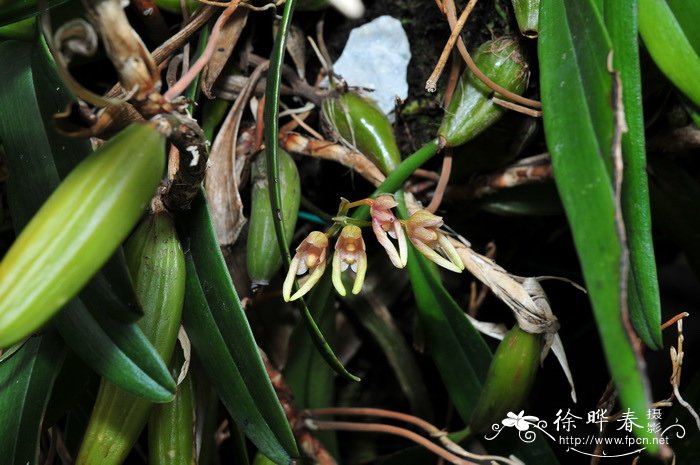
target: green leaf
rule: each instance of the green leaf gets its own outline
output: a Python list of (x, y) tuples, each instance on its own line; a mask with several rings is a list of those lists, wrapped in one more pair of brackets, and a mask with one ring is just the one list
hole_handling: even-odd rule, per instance
[[(89, 140), (64, 136), (54, 129), (53, 115), (64, 111), (68, 104), (75, 101), (75, 98), (59, 77), (56, 67), (43, 35), (39, 35), (32, 48), (31, 57), (32, 76), (37, 104), (52, 154), (52, 163), (61, 179), (65, 178), (76, 165), (93, 151)], [(139, 319), (143, 313), (127, 268), (121, 246), (104, 266), (86, 286), (80, 294), (87, 307), (109, 312), (111, 316), (120, 321), (131, 322)]]
[(621, 196), (623, 214), (626, 228), (630, 262), (629, 291), (629, 307), (631, 319), (637, 333), (648, 346), (655, 349), (662, 347), (661, 326), (661, 309), (652, 234), (646, 162), (646, 153), (641, 84), (637, 22), (637, 0), (621, 1), (605, 0), (605, 20), (613, 46), (613, 66), (619, 74), (627, 132), (622, 135), (622, 153), (624, 166)]
[[(696, 31), (689, 39), (682, 26), (689, 26), (697, 30), (697, 14), (679, 20), (666, 0), (639, 0), (639, 30), (649, 53), (657, 65), (673, 84), (691, 99), (696, 105), (700, 105), (700, 80), (696, 78), (700, 73), (700, 51), (694, 48), (692, 41), (697, 42)], [(698, 6), (687, 6), (682, 9), (675, 5), (679, 12), (688, 13), (697, 13)], [(686, 1), (687, 5), (698, 2)]]
[[(279, 100), (282, 64), (284, 57), (286, 41), (296, 0), (287, 0), (274, 44), (267, 75), (266, 98), (264, 112), (265, 133), (268, 177), (268, 182), (278, 244), (284, 263), (288, 269), (291, 261), (283, 222), (281, 192), (279, 180), (279, 163), (277, 137), (279, 130)], [(315, 345), (332, 368), (339, 374), (347, 379), (359, 382), (359, 378), (348, 372), (339, 360), (326, 340), (313, 319), (311, 313), (303, 298), (299, 300), (302, 310), (302, 317)]]
[(295, 439), (266, 372), (251, 330), (238, 296), (234, 288), (225, 262), (218, 245), (204, 194), (202, 191), (192, 205), (191, 210), (181, 216), (179, 225), (181, 240), (189, 247), (194, 267), (202, 285), (208, 307), (218, 329), (223, 336), (228, 351), (239, 370), (243, 379), (262, 415), (286, 451), (293, 455), (297, 454)]
[(700, 28), (698, 28), (697, 20), (700, 18), (700, 2), (684, 0), (666, 0), (667, 3), (690, 43), (697, 53), (700, 54)]
[[(569, 220), (610, 371), (620, 394), (623, 407), (638, 412), (646, 411), (650, 403), (646, 377), (625, 331), (621, 317), (620, 266), (621, 246), (616, 231), (614, 195), (609, 174), (614, 120), (611, 102), (612, 78), (605, 65), (611, 45), (599, 12), (589, 0), (543, 0), (541, 5), (539, 51), (544, 127), (558, 189)], [(651, 438), (652, 434), (642, 429), (636, 429), (640, 437)], [(655, 453), (659, 448), (650, 444), (649, 451)]]
[(172, 399), (176, 387), (167, 367), (156, 350), (141, 331), (136, 323), (126, 323), (118, 322), (99, 312), (90, 312), (79, 299), (73, 299), (54, 317), (52, 321), (69, 347), (92, 369), (118, 386), (136, 395), (155, 402), (166, 402)]
[(473, 328), (464, 315), (463, 311), (445, 289), (439, 279), (436, 268), (410, 245), (407, 267), (418, 309), (418, 316), (430, 353), (434, 360), (457, 411), (464, 421), (468, 423), (482, 388), (482, 384), (485, 379), (491, 357), (491, 352), (477, 331)]
[[(0, 76), (9, 84), (0, 88), (0, 105), (13, 111), (0, 113), (0, 137), (3, 141), (10, 174), (8, 182), (8, 201), (13, 219), (15, 230), (19, 232), (60, 182), (58, 171), (55, 163), (53, 150), (61, 151), (58, 159), (69, 156), (75, 157), (75, 163), (90, 150), (74, 141), (70, 146), (72, 151), (63, 152), (64, 146), (47, 121), (43, 124), (42, 105), (50, 105), (57, 97), (46, 100), (40, 97), (51, 93), (47, 89), (61, 88), (60, 81), (49, 81), (50, 74), (45, 67), (35, 74), (30, 67), (31, 44), (7, 42), (0, 45), (0, 59), (12, 60), (13, 66), (1, 67)], [(54, 317), (54, 322), (69, 346), (94, 370), (129, 391), (156, 401), (171, 399), (175, 386), (166, 366), (134, 323), (125, 324), (111, 319), (103, 302), (124, 303), (121, 294), (110, 296), (106, 288), (98, 288), (95, 292), (102, 295), (97, 299), (85, 299), (95, 305), (88, 311), (82, 301), (75, 298)], [(115, 307), (115, 313), (123, 316), (129, 309), (129, 303)], [(118, 286), (105, 277), (108, 286)]]
[[(254, 399), (238, 366), (232, 355), (210, 307), (192, 254), (186, 253), (187, 275), (183, 321), (194, 350), (195, 355), (217, 391), (225, 406), (238, 426), (257, 447), (260, 451), (280, 465), (291, 464), (291, 458), (263, 417), (258, 405)], [(249, 355), (253, 358), (260, 358), (255, 347), (255, 352)]]
[[(442, 285), (437, 269), (410, 244), (407, 267), (418, 310), (418, 318), (426, 339), (428, 349), (435, 362), (452, 401), (464, 422), (468, 424), (486, 378), (492, 354), (482, 337), (468, 321), (463, 311)], [(403, 218), (408, 218), (402, 192), (397, 195), (399, 215)]]
[[(64, 109), (67, 103), (74, 99), (66, 89), (56, 73), (44, 42), (40, 40), (33, 46), (12, 42), (4, 44), (0, 50), (6, 59), (14, 58), (15, 67), (7, 67), (1, 77), (13, 83), (0, 91), (0, 104), (14, 110), (0, 115), (0, 136), (3, 140), (11, 174), (8, 200), (12, 208), (14, 225), (17, 231), (25, 225), (59, 183), (61, 178), (67, 175), (74, 166), (92, 151), (89, 141), (61, 136), (53, 128), (52, 115)], [(81, 293), (82, 297), (101, 311), (110, 313), (116, 319), (124, 321), (135, 321), (143, 314), (135, 294), (121, 251), (119, 249), (105, 266), (88, 284)]]
[(20, 349), (0, 362), (0, 410), (2, 417), (0, 424), (0, 453), (3, 463), (14, 464), (38, 464), (39, 446), (39, 438), (44, 414), (54, 382), (63, 362), (65, 351), (59, 337), (53, 333), (30, 337)]

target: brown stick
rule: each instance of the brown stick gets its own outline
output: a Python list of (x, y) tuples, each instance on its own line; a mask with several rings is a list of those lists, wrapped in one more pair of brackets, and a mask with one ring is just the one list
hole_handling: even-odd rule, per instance
[[(541, 109), (541, 102), (523, 97), (508, 90), (494, 82), (479, 69), (474, 62), (469, 53), (464, 42), (460, 37), (457, 43), (457, 47), (465, 62), (470, 69), (476, 76), (479, 79), (491, 89), (509, 99), (520, 104), (537, 109)], [(455, 29), (457, 22), (454, 0), (447, 0), (445, 9), (447, 18), (451, 29)]]
[(211, 34), (207, 42), (205, 49), (202, 54), (197, 60), (175, 85), (168, 89), (164, 95), (166, 100), (172, 100), (186, 90), (189, 85), (202, 70), (209, 61), (213, 55), (218, 43), (219, 37), (224, 26), (240, 4), (241, 0), (232, 0), (230, 4), (220, 15), (212, 29)]
[(411, 431), (398, 427), (389, 425), (373, 423), (360, 423), (333, 421), (327, 421), (307, 420), (308, 427), (318, 430), (338, 430), (362, 432), (370, 432), (390, 434), (406, 438), (427, 449), (442, 458), (456, 465), (478, 465), (473, 462), (461, 458), (449, 452), (427, 439)]
[(468, 18), (476, 4), (478, 0), (470, 0), (469, 2), (462, 12), (452, 31), (435, 67), (432, 73), (426, 82), (425, 87), (428, 92), (435, 92), (437, 82), (443, 70), (449, 56), (455, 44), (459, 38), (462, 30)]
[(449, 148), (444, 155), (442, 168), (439, 180), (434, 192), (433, 197), (426, 209), (432, 213), (435, 213), (441, 204), (450, 176), (452, 165), (452, 153)]
[(297, 133), (289, 132), (280, 136), (280, 146), (287, 151), (338, 162), (347, 167), (354, 170), (374, 185), (379, 184), (386, 178), (375, 165), (361, 153), (355, 152), (340, 145), (323, 140), (309, 139)]

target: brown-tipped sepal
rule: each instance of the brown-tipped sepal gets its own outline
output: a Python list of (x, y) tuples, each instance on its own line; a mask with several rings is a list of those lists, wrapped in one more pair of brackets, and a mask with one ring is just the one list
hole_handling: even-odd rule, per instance
[(449, 239), (439, 228), (444, 224), (442, 217), (439, 217), (426, 210), (417, 210), (404, 222), (409, 239), (417, 250), (429, 259), (438, 265), (451, 271), (459, 273), (464, 269), (464, 265), (455, 248), (452, 244)]
[[(370, 212), (372, 228), (378, 241), (387, 253), (393, 265), (400, 269), (406, 267), (408, 251), (407, 248), (407, 243), (404, 232), (399, 221), (391, 210), (398, 205), (394, 198), (391, 194), (383, 194), (370, 201)], [(398, 250), (390, 239), (390, 237), (396, 240), (398, 244)]]

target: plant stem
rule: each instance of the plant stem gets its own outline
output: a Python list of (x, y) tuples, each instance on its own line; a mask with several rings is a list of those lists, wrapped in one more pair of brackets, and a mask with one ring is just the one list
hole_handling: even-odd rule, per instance
[[(412, 175), (414, 171), (420, 167), (438, 153), (440, 147), (438, 139), (436, 138), (423, 145), (421, 148), (404, 160), (393, 172), (389, 174), (385, 180), (375, 191), (370, 197), (375, 198), (384, 193), (392, 193), (401, 188), (402, 184)], [(369, 207), (363, 206), (356, 210), (352, 216), (355, 219), (367, 220), (369, 217)]]

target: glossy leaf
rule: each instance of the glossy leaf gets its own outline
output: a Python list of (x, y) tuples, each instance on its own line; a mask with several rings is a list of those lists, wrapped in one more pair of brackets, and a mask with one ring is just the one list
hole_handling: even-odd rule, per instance
[(237, 293), (234, 287), (227, 267), (218, 245), (211, 218), (203, 191), (193, 203), (191, 210), (181, 218), (181, 238), (188, 246), (212, 315), (225, 340), (227, 347), (260, 411), (282, 445), (292, 455), (296, 455), (296, 443), (283, 411), (268, 377), (249, 324)]
[[(55, 71), (44, 42), (40, 39), (33, 47), (15, 42), (4, 44), (2, 51), (15, 59), (16, 68), (7, 67), (4, 78), (12, 81), (13, 85), (5, 87), (5, 91), (0, 93), (2, 104), (7, 107), (14, 105), (18, 110), (6, 113), (0, 119), (0, 135), (4, 140), (8, 163), (11, 173), (9, 202), (12, 208), (15, 228), (23, 228), (60, 182), (60, 178), (68, 174), (73, 167), (92, 151), (89, 141), (63, 137), (54, 130), (51, 115), (62, 110), (73, 98), (63, 85)], [(82, 297), (115, 318), (124, 321), (134, 321), (142, 315), (121, 251), (119, 249), (101, 271), (96, 274), (81, 293)]]
[[(466, 318), (463, 311), (442, 285), (438, 272), (435, 266), (409, 245), (409, 253), (407, 267), (418, 310), (418, 318), (425, 337), (428, 349), (435, 362), (452, 401), (465, 423), (469, 422), (487, 374), (492, 355), (490, 350), (481, 336)], [(401, 194), (399, 208), (399, 215), (404, 218), (408, 216)]]
[(64, 347), (58, 336), (54, 332), (32, 337), (25, 342), (19, 350), (0, 361), (0, 409), (2, 416), (0, 423), (0, 456), (4, 464), (37, 464), (39, 453), (39, 437), (45, 410), (57, 375), (61, 368), (65, 354)]
[(68, 345), (85, 363), (102, 376), (124, 389), (136, 395), (155, 402), (165, 402), (171, 400), (175, 390), (175, 383), (170, 375), (166, 365), (136, 323), (126, 323), (117, 322), (109, 317), (98, 312), (91, 313), (79, 299), (73, 299), (56, 315), (52, 321)]
[[(614, 195), (610, 175), (612, 137), (614, 121), (610, 97), (612, 93), (612, 77), (605, 66), (611, 43), (599, 12), (591, 0), (541, 0), (539, 51), (544, 127), (558, 189), (569, 221), (610, 371), (619, 391), (623, 407), (645, 412), (651, 400), (644, 371), (639, 365), (622, 323), (620, 295), (620, 264), (621, 248), (616, 229)], [(652, 434), (637, 428), (638, 435), (649, 438)], [(659, 447), (650, 446), (650, 452), (655, 452)]]
[[(147, 215), (125, 244), (125, 254), (145, 315), (139, 322), (139, 326), (165, 362), (169, 363), (176, 343), (183, 305), (185, 281), (184, 256), (175, 229), (173, 221), (167, 213)], [(146, 424), (153, 405), (149, 400), (139, 398), (121, 389), (113, 383), (103, 379), (100, 386), (95, 404), (76, 461), (76, 465), (119, 465), (126, 459)]]
[(629, 292), (630, 296), (629, 303), (630, 317), (637, 333), (650, 348), (662, 347), (661, 330), (661, 309), (651, 226), (651, 216), (649, 201), (644, 123), (643, 115), (637, 20), (637, 0), (622, 1), (604, 0), (604, 18), (613, 46), (613, 66), (619, 74), (627, 132), (622, 136), (622, 153), (624, 165), (622, 191), (622, 206), (626, 229), (630, 260)]
[(700, 28), (698, 28), (697, 19), (700, 18), (700, 2), (683, 0), (666, 0), (667, 3), (691, 45), (695, 49), (696, 53), (700, 54)]
[[(53, 159), (44, 161), (54, 165), (59, 177), (64, 179), (76, 165), (93, 151), (89, 139), (80, 139), (59, 134), (54, 127), (53, 115), (64, 111), (69, 102), (74, 102), (75, 98), (59, 76), (54, 62), (43, 35), (40, 35), (33, 45), (31, 55), (32, 78), (40, 117), (43, 122)], [(121, 246), (103, 268), (86, 286), (80, 294), (88, 308), (99, 308), (118, 320), (128, 322), (135, 321), (143, 315), (126, 264)]]
[[(192, 255), (186, 253), (186, 286), (183, 322), (191, 342), (196, 357), (216, 389), (222, 401), (239, 428), (256, 446), (260, 451), (280, 465), (292, 463), (290, 456), (263, 417), (257, 404), (247, 386), (244, 377), (232, 355), (210, 307)], [(255, 347), (255, 353), (251, 354), (251, 358), (259, 357)]]
[[(639, 0), (639, 30), (647, 49), (657, 65), (673, 84), (692, 100), (696, 105), (700, 105), (700, 82), (697, 78), (700, 73), (700, 52), (696, 49), (666, 0)], [(683, 19), (683, 26), (691, 22), (693, 28), (697, 29), (697, 19), (694, 15)], [(697, 6), (689, 6), (687, 10), (697, 10)], [(697, 39), (694, 33), (692, 39), (694, 43)]]

